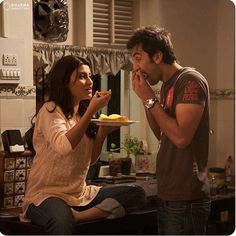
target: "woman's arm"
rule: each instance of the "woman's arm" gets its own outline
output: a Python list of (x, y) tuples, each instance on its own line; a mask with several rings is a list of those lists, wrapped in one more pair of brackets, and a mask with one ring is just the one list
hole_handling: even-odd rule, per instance
[(67, 132), (66, 135), (67, 138), (71, 144), (73, 150), (76, 147), (81, 140), (85, 133), (87, 129), (89, 123), (95, 112), (94, 112), (90, 109), (88, 109), (85, 113), (79, 120), (76, 125)]
[(94, 114), (108, 104), (109, 100), (110, 100), (111, 94), (106, 95), (101, 97), (99, 97), (95, 94), (92, 99), (86, 111), (82, 117), (79, 120), (75, 126), (66, 133), (66, 136), (71, 144), (73, 150), (78, 144), (85, 133), (89, 123)]

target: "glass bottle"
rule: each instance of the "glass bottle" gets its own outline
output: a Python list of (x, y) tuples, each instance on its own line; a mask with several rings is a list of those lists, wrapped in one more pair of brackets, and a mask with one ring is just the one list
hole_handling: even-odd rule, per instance
[(216, 180), (214, 175), (212, 176), (210, 182), (211, 180), (210, 185), (210, 192), (211, 196), (216, 196), (217, 190), (217, 185)]
[(228, 156), (225, 167), (225, 183), (226, 185), (230, 185), (231, 181), (232, 183), (233, 168), (233, 161), (231, 156)]

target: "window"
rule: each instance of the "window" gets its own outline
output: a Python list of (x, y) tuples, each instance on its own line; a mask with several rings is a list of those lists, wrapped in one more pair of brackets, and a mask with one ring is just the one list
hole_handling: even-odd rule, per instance
[(106, 46), (120, 48), (125, 48), (127, 40), (131, 36), (134, 26), (134, 0), (94, 0), (93, 3), (93, 46), (102, 47)]

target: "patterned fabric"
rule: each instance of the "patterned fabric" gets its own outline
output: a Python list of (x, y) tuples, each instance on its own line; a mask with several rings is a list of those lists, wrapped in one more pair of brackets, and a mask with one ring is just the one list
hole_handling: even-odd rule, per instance
[(51, 102), (49, 103), (45, 103), (39, 112), (36, 120), (33, 141), (36, 154), (34, 158), (27, 185), (23, 207), (23, 213), (21, 216), (21, 221), (26, 221), (25, 213), (30, 203), (34, 203), (37, 207), (43, 200), (52, 196), (62, 198), (68, 205), (75, 206), (86, 205), (93, 200), (101, 187), (91, 185), (87, 186), (85, 181), (90, 164), (90, 159), (92, 154), (93, 140), (84, 135), (77, 147), (73, 151), (70, 143), (65, 134), (70, 129), (77, 123), (73, 120), (67, 120), (58, 106), (53, 113), (47, 112), (55, 105)]

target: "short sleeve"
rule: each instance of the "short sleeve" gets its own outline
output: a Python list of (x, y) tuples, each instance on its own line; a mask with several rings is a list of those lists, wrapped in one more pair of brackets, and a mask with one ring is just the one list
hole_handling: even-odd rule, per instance
[(204, 107), (207, 99), (207, 91), (206, 87), (204, 83), (201, 79), (188, 76), (190, 77), (185, 77), (181, 80), (180, 84), (177, 88), (177, 95), (176, 104), (184, 103), (185, 104), (202, 104)]

